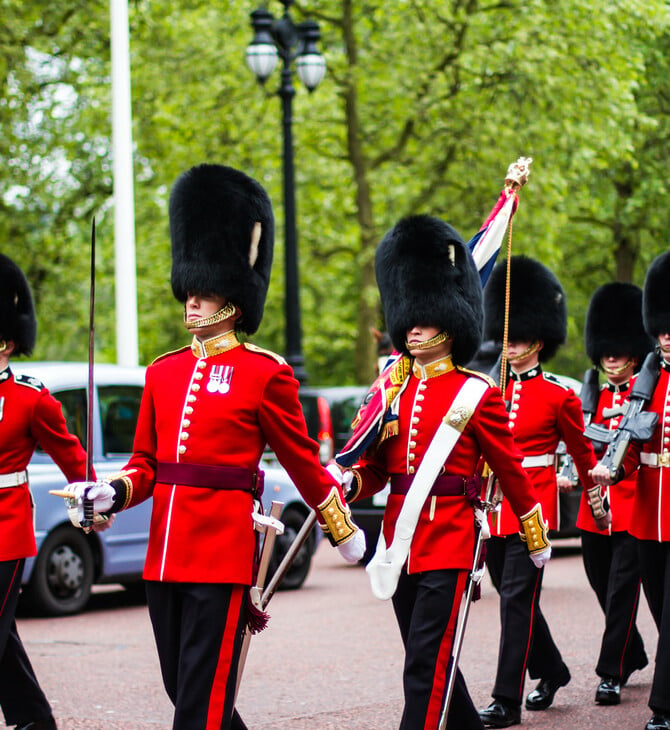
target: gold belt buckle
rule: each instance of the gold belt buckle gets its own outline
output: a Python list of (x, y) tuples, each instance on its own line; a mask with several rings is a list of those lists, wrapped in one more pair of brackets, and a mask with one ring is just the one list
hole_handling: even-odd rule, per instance
[(666, 451), (663, 453), (658, 455), (658, 467), (670, 467), (670, 452)]

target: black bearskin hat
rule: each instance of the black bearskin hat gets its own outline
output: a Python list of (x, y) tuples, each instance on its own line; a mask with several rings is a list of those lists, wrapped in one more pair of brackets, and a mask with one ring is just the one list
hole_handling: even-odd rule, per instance
[(643, 316), (644, 326), (649, 336), (655, 339), (661, 334), (670, 333), (670, 250), (660, 255), (653, 260), (647, 272), (643, 293)]
[(599, 287), (593, 294), (587, 310), (584, 335), (586, 352), (595, 366), (599, 367), (601, 359), (606, 356), (632, 356), (637, 358), (640, 367), (647, 352), (653, 349), (653, 343), (645, 331), (642, 319), (642, 290), (634, 284), (621, 282), (612, 282)]
[(21, 269), (7, 256), (0, 254), (0, 341), (12, 341), (16, 345), (12, 355), (30, 355), (35, 345), (37, 324), (32, 296), (29, 285)]
[[(509, 341), (531, 341), (542, 340), (544, 345), (538, 356), (541, 362), (549, 361), (565, 341), (567, 332), (567, 311), (564, 291), (556, 276), (545, 266), (537, 260), (521, 255), (511, 257), (509, 325)], [(485, 338), (501, 342), (503, 338), (505, 305), (507, 262), (503, 260), (495, 266), (487, 283), (484, 294), (485, 325), (484, 330)]]
[[(171, 192), (169, 210), (172, 256), (171, 282), (174, 295), (180, 302), (185, 302), (189, 292), (217, 294), (237, 305), (242, 313), (236, 327), (250, 335), (257, 330), (261, 322), (271, 271), (274, 241), (274, 220), (271, 202), (264, 188), (256, 181), (236, 169), (214, 164), (201, 164), (183, 173), (175, 182)], [(252, 245), (253, 236), (259, 232), (256, 223), (260, 223), (260, 239)]]
[(407, 352), (405, 345), (407, 330), (418, 324), (437, 326), (452, 337), (452, 359), (457, 364), (465, 364), (475, 355), (481, 339), (482, 317), (482, 298), (480, 278), (471, 255), (461, 237), (453, 227), (439, 219), (425, 215), (415, 215), (400, 220), (384, 237), (377, 248), (375, 263), (376, 277), (385, 314), (386, 324), (394, 346), (399, 352)]

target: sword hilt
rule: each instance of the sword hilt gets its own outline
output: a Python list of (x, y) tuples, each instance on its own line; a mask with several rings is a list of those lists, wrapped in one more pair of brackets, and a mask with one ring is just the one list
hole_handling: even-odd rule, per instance
[(91, 488), (92, 487), (87, 487), (84, 491), (82, 499), (83, 513), (83, 518), (80, 523), (82, 528), (91, 528), (94, 523), (94, 501), (88, 498), (88, 494)]

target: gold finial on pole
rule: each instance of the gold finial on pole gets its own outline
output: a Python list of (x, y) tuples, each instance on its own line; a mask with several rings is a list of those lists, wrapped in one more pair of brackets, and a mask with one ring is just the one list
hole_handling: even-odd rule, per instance
[(530, 172), (530, 165), (533, 161), (533, 157), (519, 157), (516, 162), (509, 165), (505, 179), (505, 187), (511, 188), (516, 191), (522, 187), (527, 183)]

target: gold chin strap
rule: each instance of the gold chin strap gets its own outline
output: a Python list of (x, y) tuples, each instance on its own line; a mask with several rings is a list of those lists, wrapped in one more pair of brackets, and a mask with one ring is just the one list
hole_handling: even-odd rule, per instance
[(662, 353), (669, 353), (670, 351), (670, 345), (660, 345), (659, 343), (659, 347)]
[(446, 332), (441, 332), (430, 339), (420, 343), (413, 343), (405, 342), (405, 346), (407, 350), (427, 350), (446, 342), (449, 336)]
[(606, 375), (611, 376), (617, 377), (623, 373), (631, 366), (632, 362), (632, 358), (629, 358), (623, 365), (618, 368), (613, 368), (613, 369), (606, 367), (602, 358), (600, 363), (603, 371)]
[(508, 362), (512, 363), (524, 360), (524, 359), (538, 351), (540, 349), (540, 345), (539, 341), (534, 341), (526, 350), (519, 354), (513, 357), (508, 357)]
[(6, 340), (0, 340), (0, 353), (5, 351), (7, 348), (7, 344)]
[(217, 324), (235, 315), (236, 307), (232, 302), (228, 302), (217, 312), (209, 317), (200, 319), (195, 321), (188, 321), (186, 317), (186, 309), (184, 309), (184, 326), (189, 331)]

